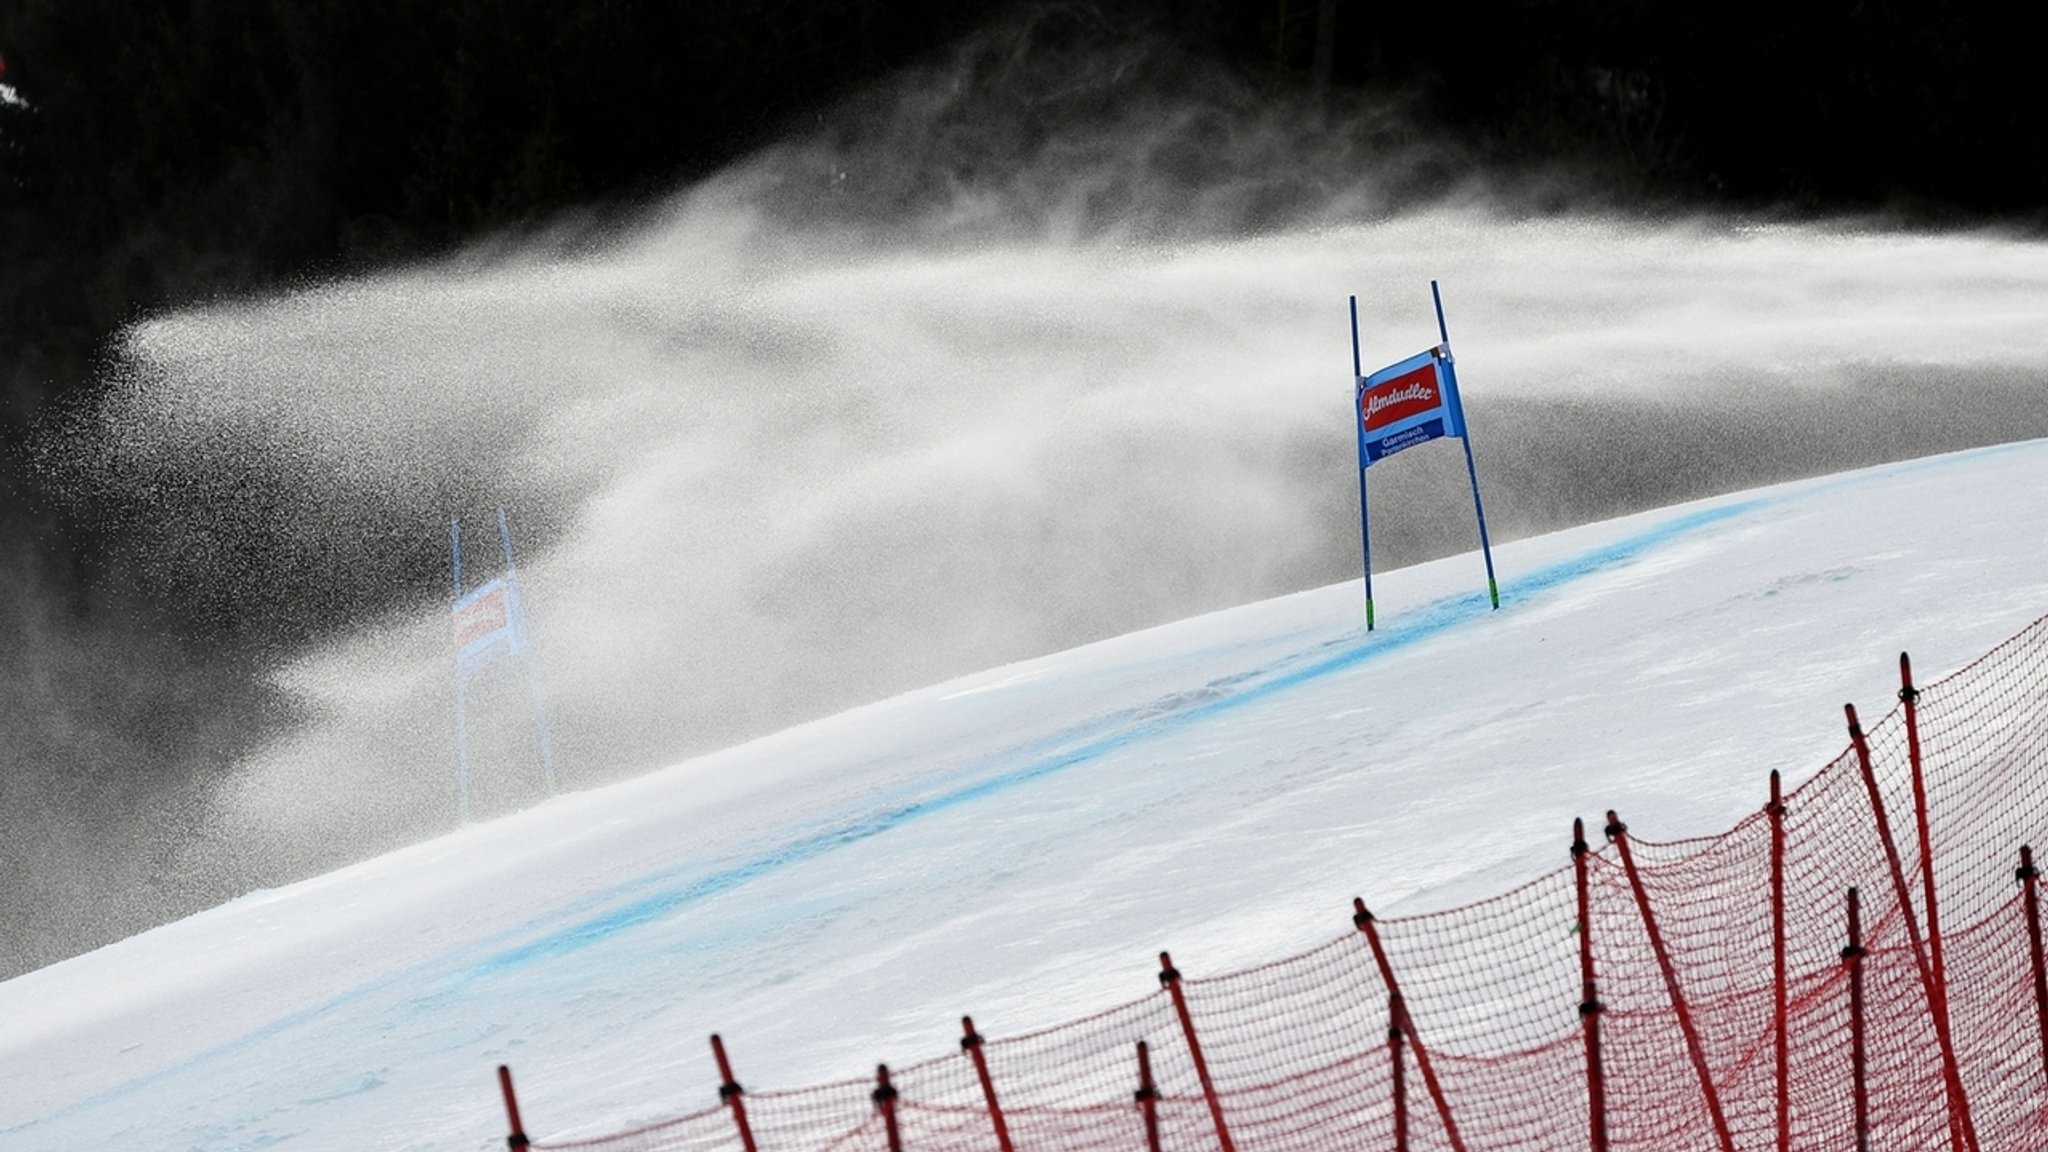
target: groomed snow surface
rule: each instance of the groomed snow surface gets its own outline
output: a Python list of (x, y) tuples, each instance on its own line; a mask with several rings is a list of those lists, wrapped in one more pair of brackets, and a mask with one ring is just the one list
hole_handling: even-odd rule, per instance
[(1888, 708), (1901, 649), (1929, 682), (2048, 612), (2048, 441), (2032, 441), (1764, 489), (1506, 544), (1496, 551), (1504, 606), (1490, 613), (1476, 553), (1378, 576), (1379, 630), (1365, 632), (1356, 581), (1217, 613), (935, 686), (693, 760), (620, 786), (570, 795), (281, 890), (265, 891), (0, 985), (0, 1148), (483, 1149), (503, 1146), (493, 1066), (515, 1067), (530, 1131), (549, 1138), (606, 1131), (715, 1102), (706, 1033), (722, 1032), (750, 1089), (795, 1086), (952, 1051), (963, 1011), (991, 1038), (1039, 1027), (1152, 992), (1159, 948), (1195, 977), (1287, 954), (1348, 931), (1352, 895), (1394, 915), (1493, 894), (1564, 860), (1572, 817), (1618, 808), (1640, 834), (1661, 840), (1718, 830), (1762, 804), (1770, 768), (1800, 781), (1843, 745), (1841, 702)]

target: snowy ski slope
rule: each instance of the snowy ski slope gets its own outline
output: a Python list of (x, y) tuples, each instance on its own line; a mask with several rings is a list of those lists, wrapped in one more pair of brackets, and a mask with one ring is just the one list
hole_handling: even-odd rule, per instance
[(1768, 769), (1801, 779), (1841, 746), (1840, 703), (1887, 708), (1901, 648), (1930, 681), (2048, 611), (2048, 441), (2034, 441), (1799, 482), (1583, 527), (1498, 548), (1504, 609), (1488, 613), (1477, 555), (1454, 557), (1376, 579), (1382, 628), (1363, 632), (1357, 582), (1253, 604), (938, 685), (456, 833), (280, 890), (264, 891), (0, 986), (0, 1149), (484, 1149), (503, 1146), (492, 1065), (512, 1063), (536, 1135), (603, 1131), (715, 1100), (705, 1033), (721, 1030), (750, 1089), (790, 1086), (949, 1050), (964, 1011), (991, 1037), (1015, 1033), (1148, 993), (1161, 947), (1194, 976), (1282, 955), (1347, 931), (1353, 894), (1398, 913), (1489, 895), (1564, 859), (1571, 817), (1615, 807), (1646, 837), (1715, 831), (1762, 803)]

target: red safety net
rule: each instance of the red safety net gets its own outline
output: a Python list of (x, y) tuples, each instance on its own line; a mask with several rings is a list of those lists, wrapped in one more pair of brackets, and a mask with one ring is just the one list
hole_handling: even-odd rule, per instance
[(1298, 955), (1225, 976), (1180, 979), (1167, 958), (1157, 993), (1040, 1033), (968, 1042), (958, 1050), (869, 1078), (789, 1091), (723, 1093), (722, 1102), (659, 1124), (599, 1138), (532, 1142), (533, 1148), (614, 1152), (979, 1152), (1097, 1149), (1143, 1152), (1314, 1152), (1373, 1148), (1440, 1150), (1946, 1149), (1957, 1152), (2048, 1148), (2048, 1010), (2040, 1000), (2032, 879), (2019, 855), (2048, 819), (2048, 618), (1956, 673), (1915, 693), (1903, 664), (1900, 702), (1851, 745), (1816, 775), (1718, 837), (1662, 843), (1638, 839), (1618, 821), (1587, 824), (1583, 858), (1560, 849), (1560, 869), (1498, 897), (1444, 912), (1377, 920), (1358, 907), (1357, 930)]

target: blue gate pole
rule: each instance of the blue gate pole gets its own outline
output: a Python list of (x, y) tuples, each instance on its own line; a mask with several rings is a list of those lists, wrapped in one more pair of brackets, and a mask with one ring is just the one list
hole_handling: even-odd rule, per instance
[[(457, 780), (459, 816), (465, 825), (469, 820), (469, 759), (466, 726), (466, 691), (464, 673), (458, 652), (455, 671), (455, 705), (457, 725), (458, 753)], [(459, 519), (451, 522), (451, 543), (454, 602), (459, 604), (463, 591)]]
[[(524, 634), (524, 604), (519, 607), (519, 617), (512, 625), (520, 630), (519, 642), (521, 661), (525, 669), (528, 696), (546, 784), (550, 795), (557, 794), (557, 784), (547, 723), (539, 692), (532, 656), (527, 649)], [(508, 583), (516, 590), (518, 586), (507, 517), (501, 506), (497, 512)]]
[(1374, 613), (1372, 589), (1372, 571), (1366, 477), (1367, 464), (1360, 406), (1360, 380), (1362, 376), (1356, 296), (1349, 297), (1349, 304), (1354, 373), (1354, 402), (1352, 415), (1358, 446), (1358, 465), (1364, 581), (1364, 607), (1366, 627), (1369, 632), (1374, 629)]
[[(1490, 545), (1471, 446), (1469, 425), (1465, 422), (1460, 393), (1459, 402), (1459, 421), (1462, 441), (1471, 486), (1487, 575), (1489, 594), (1493, 610), (1498, 610), (1500, 603), (1494, 567), (1490, 552)], [(1447, 331), (1438, 283), (1432, 279), (1431, 288), (1441, 340), (1447, 353), (1449, 344)]]

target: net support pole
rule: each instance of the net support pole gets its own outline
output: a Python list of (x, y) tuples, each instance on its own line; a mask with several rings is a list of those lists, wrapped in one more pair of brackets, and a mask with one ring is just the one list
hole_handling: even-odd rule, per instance
[(2044, 1076), (2048, 1076), (2048, 966), (2044, 966), (2044, 958), (2038, 899), (2038, 873), (2034, 865), (2030, 847), (2023, 845), (2020, 850), (2020, 866), (2015, 875), (2023, 886), (2023, 905), (2028, 936), (2031, 974), (2037, 1011)]
[(878, 1064), (876, 1073), (877, 1085), (871, 1096), (878, 1111), (883, 1118), (889, 1152), (903, 1152), (897, 1113), (898, 1091), (891, 1083), (889, 1071), (886, 1064)]
[(1591, 936), (1589, 885), (1586, 859), (1589, 849), (1583, 835), (1583, 820), (1574, 819), (1571, 853), (1574, 863), (1582, 993), (1579, 1011), (1582, 1022), (1586, 1067), (1590, 1152), (1608, 1152), (1603, 1065), (1601, 1060), (1599, 1018), (1603, 1005), (1598, 1001)]
[(1404, 1030), (1402, 1022), (1406, 1014), (1399, 992), (1389, 992), (1389, 1007), (1388, 1045), (1391, 1065), (1394, 1145), (1395, 1152), (1408, 1152), (1408, 1122), (1404, 1059), (1402, 1049)]
[(1001, 1152), (1013, 1152), (1012, 1142), (983, 1049), (984, 1039), (976, 1030), (970, 1016), (962, 1016), (962, 1025), (964, 1034), (960, 1043), (963, 1051), (971, 1058), (983, 1093), (991, 1123)]
[(1222, 1152), (1236, 1152), (1226, 1121), (1219, 1097), (1203, 1056), (1181, 982), (1181, 975), (1171, 962), (1169, 953), (1162, 951), (1160, 955), (1161, 971), (1158, 979), (1170, 993), (1200, 1085), (1202, 1089)]
[(1671, 1003), (1712, 1124), (1722, 1152), (1734, 1152), (1734, 1143), (1697, 1028), (1667, 947), (1659, 928), (1624, 825), (1612, 809), (1607, 814), (1606, 836), (1616, 846)]
[(1349, 297), (1351, 337), (1354, 372), (1354, 401), (1352, 419), (1357, 439), (1362, 552), (1363, 556), (1365, 622), (1369, 633), (1374, 627), (1374, 611), (1372, 589), (1372, 571), (1366, 474), (1368, 462), (1366, 455), (1361, 405), (1363, 378), (1356, 295)]
[(1894, 893), (1905, 925), (1940, 1051), (1948, 1106), (1951, 1148), (1958, 1152), (1977, 1152), (1977, 1143), (1946, 1014), (1942, 1012), (1919, 923), (1910, 896), (1897, 846), (1891, 831), (1868, 744), (1853, 704), (1845, 704), (1847, 725), (1879, 837), (1884, 850)]
[(1850, 1004), (1850, 1031), (1853, 1116), (1856, 1152), (1869, 1152), (1869, 1127), (1867, 1081), (1867, 1055), (1864, 1007), (1863, 968), (1864, 949), (1862, 943), (1858, 890), (1852, 887), (1847, 890), (1846, 903), (1848, 944), (1842, 949), (1841, 956), (1848, 973)]
[[(1936, 900), (1933, 879), (1933, 840), (1927, 816), (1927, 776), (1921, 767), (1921, 747), (1919, 743), (1919, 689), (1913, 688), (1913, 658), (1903, 651), (1898, 656), (1898, 707), (1904, 710), (1907, 724), (1907, 758), (1913, 767), (1913, 824), (1921, 849), (1921, 903), (1927, 912), (1927, 946), (1935, 1017), (1952, 1036), (1956, 1027), (1948, 1009), (1948, 967), (1942, 958), (1942, 908)], [(1959, 1073), (1953, 1098), (1960, 1102), (1960, 1114), (1970, 1148), (1976, 1148), (1976, 1132), (1970, 1122), (1970, 1104), (1963, 1094)]]
[(1440, 1120), (1452, 1152), (1467, 1152), (1446, 1095), (1436, 1075), (1428, 1053), (1400, 996), (1399, 984), (1377, 930), (1375, 919), (1360, 898), (1354, 898), (1353, 923), (1367, 941), (1384, 984), (1389, 993), (1401, 1007), (1393, 1022), (1404, 1031), (1406, 1041)]
[(757, 1152), (754, 1138), (744, 1104), (744, 1090), (734, 1077), (721, 1037), (713, 1033), (710, 1040), (720, 1080), (719, 1096), (731, 1112), (744, 1152)]
[(1920, 857), (1923, 898), (1931, 971), (1931, 985), (1936, 1011), (1944, 1026), (1952, 1032), (1942, 937), (1939, 918), (1933, 849), (1931, 841), (1930, 820), (1917, 718), (1918, 691), (1913, 682), (1909, 654), (1902, 652), (1900, 656), (1901, 685), (1898, 696), (1903, 712), (1915, 806), (1916, 828)]
[[(1471, 445), (1470, 428), (1463, 423), (1462, 402), (1460, 398), (1460, 439), (1467, 465), (1485, 566), (1492, 609), (1499, 609), (1499, 593), (1490, 548), (1490, 544)], [(1447, 329), (1438, 282), (1432, 279), (1431, 286), (1433, 302), (1443, 347), (1447, 350), (1449, 345)]]
[(1786, 969), (1787, 941), (1784, 887), (1785, 810), (1782, 799), (1780, 774), (1774, 769), (1770, 774), (1770, 797), (1768, 808), (1771, 846), (1770, 889), (1772, 913), (1773, 1007), (1776, 1112), (1776, 1152), (1790, 1152), (1791, 1134), (1790, 1117), (1788, 991)]
[(496, 1070), (507, 1115), (509, 1130), (506, 1146), (514, 1152), (529, 1147), (530, 1141), (523, 1128), (511, 1074), (508, 1066), (500, 1064)]
[(1139, 1069), (1139, 1085), (1134, 1097), (1142, 1116), (1147, 1140), (1147, 1152), (1161, 1152), (1157, 1108), (1159, 1093), (1152, 1077), (1148, 1044), (1141, 1040), (1136, 1044)]

